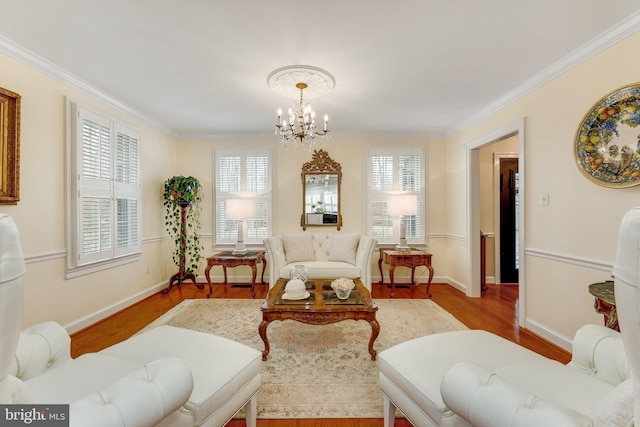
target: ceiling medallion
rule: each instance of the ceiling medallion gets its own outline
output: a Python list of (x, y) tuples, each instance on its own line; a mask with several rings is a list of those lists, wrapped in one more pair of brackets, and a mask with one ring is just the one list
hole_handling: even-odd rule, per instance
[(323, 130), (319, 131), (316, 126), (315, 119), (315, 113), (309, 103), (305, 104), (302, 97), (314, 98), (328, 93), (335, 85), (335, 78), (326, 71), (316, 67), (299, 65), (279, 68), (268, 75), (267, 82), (270, 88), (280, 95), (291, 98), (299, 98), (299, 104), (294, 104), (288, 111), (288, 120), (282, 120), (282, 110), (278, 110), (277, 122), (275, 128), (275, 134), (280, 136), (281, 142), (287, 148), (292, 147), (296, 149), (299, 143), (306, 149), (311, 150), (316, 142), (316, 136), (327, 139), (331, 137), (328, 127), (328, 115), (324, 116)]

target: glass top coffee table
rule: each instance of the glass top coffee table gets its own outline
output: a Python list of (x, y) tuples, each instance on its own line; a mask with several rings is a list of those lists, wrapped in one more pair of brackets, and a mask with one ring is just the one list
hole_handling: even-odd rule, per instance
[(309, 279), (306, 283), (306, 288), (310, 295), (308, 298), (300, 300), (286, 300), (282, 298), (288, 279), (279, 279), (272, 289), (268, 293), (267, 298), (261, 307), (263, 319), (259, 327), (259, 333), (265, 345), (265, 349), (262, 353), (262, 360), (266, 360), (270, 350), (267, 334), (267, 328), (270, 322), (277, 320), (284, 320), (291, 319), (303, 323), (318, 325), (330, 324), (345, 320), (365, 320), (370, 324), (372, 329), (368, 348), (372, 360), (376, 360), (377, 352), (372, 348), (380, 330), (380, 326), (376, 319), (376, 312), (378, 308), (368, 291), (359, 279), (353, 279), (356, 285), (347, 300), (339, 300), (331, 287), (332, 279)]

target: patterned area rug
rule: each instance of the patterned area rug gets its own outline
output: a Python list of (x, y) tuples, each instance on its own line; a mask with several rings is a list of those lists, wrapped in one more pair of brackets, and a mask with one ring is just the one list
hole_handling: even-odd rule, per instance
[[(268, 360), (263, 363), (262, 371), (263, 385), (258, 397), (258, 418), (379, 418), (383, 417), (382, 396), (378, 386), (378, 369), (376, 361), (372, 361), (368, 349), (371, 328), (367, 322), (349, 320), (329, 325), (308, 325), (291, 320), (270, 322), (267, 333), (271, 347)], [(151, 324), (145, 330), (165, 324), (206, 332), (230, 338), (262, 351), (265, 347), (258, 333), (258, 326), (261, 321), (260, 300), (238, 299), (197, 299), (184, 301)], [(439, 332), (468, 329), (464, 325), (431, 300), (379, 299), (377, 317), (381, 330), (373, 348), (379, 352), (396, 344), (415, 338)]]

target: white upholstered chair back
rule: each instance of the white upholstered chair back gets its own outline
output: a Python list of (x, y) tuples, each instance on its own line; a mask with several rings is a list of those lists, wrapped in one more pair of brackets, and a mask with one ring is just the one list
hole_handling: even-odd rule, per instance
[(634, 409), (636, 425), (640, 424), (640, 288), (640, 207), (636, 207), (627, 212), (623, 218), (620, 228), (615, 262), (613, 271), (615, 279), (615, 291), (616, 307), (622, 336), (633, 383), (635, 404)]
[(9, 215), (0, 213), (0, 341), (0, 404), (12, 403), (12, 389), (8, 377), (16, 349), (22, 323), (23, 307), (23, 277), (26, 270), (17, 227)]

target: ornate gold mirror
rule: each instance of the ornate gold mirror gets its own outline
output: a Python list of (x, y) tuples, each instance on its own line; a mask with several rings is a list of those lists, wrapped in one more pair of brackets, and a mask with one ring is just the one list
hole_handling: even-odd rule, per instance
[(325, 150), (314, 150), (311, 161), (303, 165), (301, 174), (303, 191), (301, 225), (304, 231), (309, 226), (336, 226), (339, 231), (343, 222), (340, 211), (340, 187), (342, 175), (340, 164), (331, 159)]

